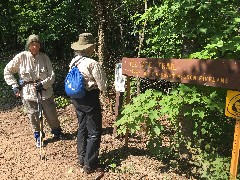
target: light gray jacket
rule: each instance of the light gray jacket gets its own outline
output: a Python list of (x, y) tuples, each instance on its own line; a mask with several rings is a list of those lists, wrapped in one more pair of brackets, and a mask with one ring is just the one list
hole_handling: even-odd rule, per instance
[[(43, 85), (44, 90), (43, 93), (43, 100), (46, 99), (50, 98), (53, 94), (53, 90), (52, 85), (54, 83), (55, 79), (55, 75), (52, 66), (52, 64), (49, 58), (46, 54), (39, 52), (35, 57), (28, 51), (23, 51), (16, 55), (6, 66), (4, 70), (4, 78), (7, 84), (12, 86), (12, 88), (17, 87), (19, 86), (17, 81), (14, 77), (14, 73), (18, 73), (19, 77), (25, 82), (29, 82), (31, 81), (35, 82), (36, 80), (40, 80)], [(35, 101), (37, 100), (36, 91), (36, 90), (33, 83), (30, 83), (25, 85), (20, 93), (22, 98), (25, 100)]]

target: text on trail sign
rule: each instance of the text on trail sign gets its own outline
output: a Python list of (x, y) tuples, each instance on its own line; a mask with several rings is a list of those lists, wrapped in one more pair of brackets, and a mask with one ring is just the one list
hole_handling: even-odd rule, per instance
[(163, 79), (174, 82), (178, 82), (191, 84), (195, 84), (209, 86), (226, 88), (231, 89), (240, 90), (240, 61), (234, 60), (211, 60), (189, 59), (170, 59), (148, 58), (122, 58), (122, 73), (125, 75), (144, 78), (157, 79)]

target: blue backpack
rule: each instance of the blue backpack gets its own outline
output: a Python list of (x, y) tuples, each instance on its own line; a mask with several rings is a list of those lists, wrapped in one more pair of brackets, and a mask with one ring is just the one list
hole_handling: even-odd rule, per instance
[(67, 95), (73, 98), (82, 98), (84, 97), (86, 93), (84, 81), (84, 78), (82, 74), (79, 70), (77, 66), (73, 66), (72, 68), (67, 75), (65, 79), (65, 91)]

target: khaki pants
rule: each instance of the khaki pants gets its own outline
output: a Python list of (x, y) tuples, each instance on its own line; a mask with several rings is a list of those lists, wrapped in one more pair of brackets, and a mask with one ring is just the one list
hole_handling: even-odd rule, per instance
[[(42, 104), (43, 113), (45, 117), (47, 122), (52, 130), (60, 127), (60, 122), (58, 119), (57, 113), (56, 110), (56, 105), (54, 101), (54, 97), (52, 96), (51, 98), (44, 100), (41, 102)], [(40, 131), (39, 116), (38, 110), (38, 106), (37, 102), (23, 100), (24, 107), (29, 117), (33, 132)]]

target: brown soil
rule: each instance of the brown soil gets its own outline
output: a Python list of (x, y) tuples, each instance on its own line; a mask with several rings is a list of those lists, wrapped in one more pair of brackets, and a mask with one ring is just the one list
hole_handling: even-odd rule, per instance
[[(77, 121), (75, 114), (74, 109), (71, 105), (66, 108), (58, 110), (59, 117), (64, 131), (68, 136), (68, 140), (51, 141), (51, 135), (48, 125), (44, 124), (44, 130), (46, 134), (45, 140), (48, 144), (40, 150), (35, 147), (35, 143), (29, 123), (28, 118), (24, 113), (21, 106), (16, 107), (10, 110), (1, 111), (0, 118), (0, 142), (1, 146), (0, 151), (0, 179), (3, 180), (54, 180), (67, 180), (94, 179), (101, 174), (99, 173), (85, 174), (77, 163), (76, 143)], [(111, 164), (107, 164), (113, 167), (106, 170), (102, 179), (145, 179), (143, 180), (151, 179), (189, 179), (182, 175), (175, 174), (171, 169), (165, 170), (165, 166), (159, 161), (149, 156), (145, 147), (145, 143), (143, 139), (131, 138), (129, 140), (129, 148), (124, 150), (124, 138), (116, 138), (113, 134), (113, 119), (109, 111), (104, 111), (104, 119), (103, 124), (104, 130), (102, 138), (101, 149), (100, 153), (102, 161), (113, 163)]]

